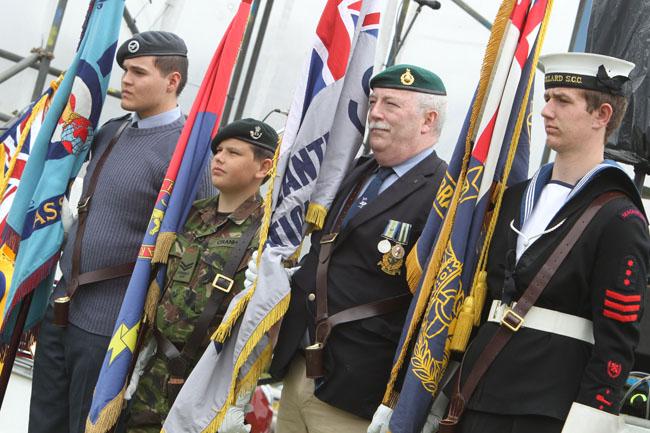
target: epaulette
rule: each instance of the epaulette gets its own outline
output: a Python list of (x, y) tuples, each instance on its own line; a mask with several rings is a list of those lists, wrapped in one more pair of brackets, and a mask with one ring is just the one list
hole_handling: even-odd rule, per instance
[(132, 115), (132, 113), (128, 113), (124, 115), (119, 117), (112, 118), (107, 121), (103, 124), (102, 123), (101, 128), (103, 128), (107, 125), (113, 122), (122, 121), (130, 119)]

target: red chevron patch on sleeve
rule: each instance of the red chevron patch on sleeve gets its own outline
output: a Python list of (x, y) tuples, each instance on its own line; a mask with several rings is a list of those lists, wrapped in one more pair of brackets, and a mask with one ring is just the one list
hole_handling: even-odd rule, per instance
[(634, 322), (638, 320), (638, 314), (635, 314), (640, 311), (641, 295), (626, 295), (610, 290), (606, 290), (603, 311), (603, 316), (623, 323)]

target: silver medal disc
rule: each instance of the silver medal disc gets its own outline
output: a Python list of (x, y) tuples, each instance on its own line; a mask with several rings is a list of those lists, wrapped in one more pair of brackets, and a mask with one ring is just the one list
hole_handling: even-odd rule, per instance
[(388, 253), (391, 249), (391, 244), (388, 240), (384, 239), (377, 244), (377, 248), (380, 253), (384, 254)]

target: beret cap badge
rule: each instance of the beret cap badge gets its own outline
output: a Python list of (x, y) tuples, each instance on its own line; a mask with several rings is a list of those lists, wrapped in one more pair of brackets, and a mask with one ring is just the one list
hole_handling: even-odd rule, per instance
[(407, 68), (405, 72), (400, 76), (400, 80), (403, 85), (410, 86), (414, 84), (415, 80), (414, 76), (412, 74), (409, 68)]
[(135, 53), (139, 50), (140, 46), (139, 42), (137, 40), (133, 40), (129, 42), (127, 48), (130, 53)]
[(255, 140), (259, 140), (262, 136), (261, 126), (257, 126), (254, 128), (255, 129), (250, 131), (250, 136)]

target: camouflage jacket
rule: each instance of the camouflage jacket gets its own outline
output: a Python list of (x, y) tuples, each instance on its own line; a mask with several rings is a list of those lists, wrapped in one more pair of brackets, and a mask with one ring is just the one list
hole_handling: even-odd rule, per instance
[[(238, 240), (254, 220), (260, 220), (263, 210), (263, 201), (257, 193), (229, 215), (221, 215), (217, 213), (218, 196), (195, 202), (182, 232), (178, 236), (170, 252), (164, 293), (158, 307), (155, 326), (163, 336), (176, 345), (180, 352), (190, 335), (209, 298), (214, 290), (212, 283), (216, 275), (221, 272), (229, 259), (230, 253)], [(163, 421), (170, 409), (174, 395), (168, 388), (170, 373), (165, 357), (160, 350), (149, 362), (133, 397), (127, 431), (131, 433), (159, 432)], [(224, 300), (211, 324), (208, 335), (216, 329), (227, 309), (230, 299), (243, 288), (244, 274), (250, 256), (259, 244), (259, 234), (257, 232), (235, 274), (233, 288)], [(206, 348), (200, 347), (196, 359), (190, 360), (188, 375)], [(148, 339), (154, 337), (149, 333)]]
[[(240, 207), (228, 216), (218, 215), (217, 210), (218, 196), (195, 202), (182, 232), (178, 237), (171, 250), (169, 256), (165, 290), (158, 308), (156, 319), (156, 327), (164, 336), (177, 345), (182, 345), (193, 332), (194, 322), (198, 319), (214, 289), (212, 283), (218, 273), (221, 273), (230, 257), (230, 252), (255, 218), (258, 222), (263, 211), (261, 196), (256, 194), (243, 203)], [(258, 246), (258, 234), (253, 240), (235, 275), (233, 288), (228, 297), (229, 299), (243, 289), (244, 273), (250, 255)], [(228, 305), (225, 301), (217, 313), (219, 320), (213, 320), (212, 325), (217, 326)]]

